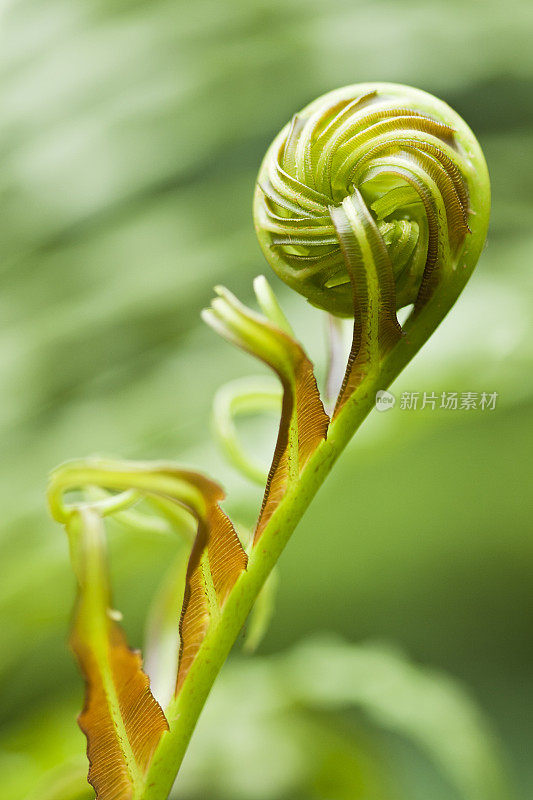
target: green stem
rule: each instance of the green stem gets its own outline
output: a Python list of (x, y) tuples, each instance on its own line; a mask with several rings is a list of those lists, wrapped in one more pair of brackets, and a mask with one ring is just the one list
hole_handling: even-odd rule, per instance
[(327, 439), (320, 444), (307, 463), (298, 481), (290, 487), (250, 555), (247, 571), (241, 574), (225, 603), (221, 617), (210, 629), (179, 693), (165, 709), (170, 729), (161, 739), (147, 775), (143, 800), (165, 800), (170, 792), (199, 716), (214, 681), (241, 630), (262, 587), (301, 518), (335, 462), (375, 404), (375, 393), (390, 384), (433, 331), (441, 315), (431, 311), (430, 304), (418, 317), (416, 327), (384, 358), (379, 367), (370, 371), (363, 382), (345, 404), (330, 426)]

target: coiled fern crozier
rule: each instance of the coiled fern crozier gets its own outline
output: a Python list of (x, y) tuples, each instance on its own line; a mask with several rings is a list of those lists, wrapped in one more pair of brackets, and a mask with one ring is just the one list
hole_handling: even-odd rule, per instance
[[(221, 287), (203, 319), (221, 335), (271, 367), (282, 388), (279, 432), (255, 530), (245, 543), (219, 505), (224, 495), (219, 486), (204, 476), (169, 463), (124, 462), (92, 458), (63, 464), (51, 475), (49, 499), (53, 516), (66, 527), (79, 588), (71, 642), (86, 682), (86, 702), (79, 721), (88, 741), (89, 779), (99, 800), (163, 800), (168, 796), (210, 688), (297, 523), (347, 443), (374, 405), (376, 393), (387, 388), (444, 318), (466, 284), (482, 250), (488, 227), (490, 192), (487, 168), (478, 142), (464, 121), (446, 104), (424, 92), (405, 86), (379, 83), (348, 86), (324, 95), (298, 113), (273, 141), (260, 168), (254, 199), (254, 217), (258, 238), (268, 263), (286, 284), (332, 316), (353, 317), (353, 339), (340, 389), (330, 418), (324, 408), (309, 358), (295, 337), (265, 278), (253, 283), (261, 313), (244, 306), (226, 289)], [(183, 574), (181, 617), (174, 622), (180, 657), (173, 675), (169, 676), (164, 710), (153, 695), (139, 655), (129, 649), (111, 605), (104, 523), (110, 515), (129, 524), (188, 531), (195, 525)], [(231, 424), (240, 404), (258, 407), (279, 402), (274, 391), (240, 388), (229, 394), (218, 410), (226, 428), (220, 434), (235, 463), (256, 480), (262, 473), (241, 448)], [(403, 323), (397, 320), (398, 309), (411, 308)]]

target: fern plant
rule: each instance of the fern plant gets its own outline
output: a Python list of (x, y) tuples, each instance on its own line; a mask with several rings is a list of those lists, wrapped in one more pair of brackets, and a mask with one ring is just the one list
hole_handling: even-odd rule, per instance
[[(67, 530), (73, 567), (79, 586), (71, 643), (86, 683), (86, 703), (78, 722), (88, 740), (89, 778), (99, 800), (164, 800), (171, 790), (199, 715), (218, 672), (257, 600), (265, 604), (265, 586), (288, 540), (333, 465), (375, 403), (376, 392), (386, 389), (438, 326), (466, 284), (482, 250), (488, 227), (490, 193), (487, 169), (479, 144), (465, 122), (448, 106), (425, 92), (395, 84), (360, 84), (330, 92), (299, 112), (274, 140), (259, 171), (254, 202), (255, 227), (263, 253), (278, 276), (311, 303), (333, 317), (353, 317), (352, 344), (331, 416), (326, 412), (308, 355), (296, 338), (265, 277), (256, 278), (254, 287), (260, 312), (246, 307), (223, 286), (202, 317), (215, 331), (268, 366), (281, 384), (281, 397), (267, 385), (235, 385), (216, 401), (220, 436), (234, 463), (254, 480), (261, 480), (261, 470), (240, 445), (233, 422), (241, 408), (281, 407), (279, 430), (257, 523), (247, 542), (220, 507), (224, 494), (213, 480), (173, 464), (90, 459), (65, 463), (50, 476), (49, 501), (53, 515)], [(188, 531), (194, 522), (183, 584), (183, 604), (174, 629), (180, 652), (176, 671), (165, 691), (164, 709), (152, 694), (139, 654), (130, 650), (112, 607), (106, 550), (106, 522), (111, 516), (132, 525)], [(403, 323), (398, 323), (397, 310), (409, 307)]]

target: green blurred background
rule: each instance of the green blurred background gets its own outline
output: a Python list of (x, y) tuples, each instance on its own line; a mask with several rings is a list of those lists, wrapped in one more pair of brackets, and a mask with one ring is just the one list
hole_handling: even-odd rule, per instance
[[(324, 709), (299, 696), (303, 674), (313, 670), (314, 657), (290, 680), (294, 644), (324, 652), (378, 640), (402, 649), (412, 661), (454, 677), (504, 753), (509, 785), (498, 797), (528, 797), (533, 787), (532, 581), (533, 303), (533, 243), (531, 173), (533, 166), (533, 6), (526, 0), (374, 0), (370, 2), (302, 0), (129, 0), (3, 0), (1, 14), (0, 331), (1, 518), (0, 779), (2, 800), (90, 798), (83, 785), (83, 741), (74, 722), (82, 685), (66, 644), (74, 588), (64, 534), (48, 517), (44, 499), (47, 472), (63, 459), (97, 453), (137, 458), (173, 458), (205, 470), (220, 480), (231, 495), (225, 507), (241, 522), (251, 523), (260, 497), (219, 456), (207, 425), (214, 391), (226, 380), (258, 371), (256, 364), (215, 337), (198, 319), (220, 282), (250, 302), (252, 277), (266, 269), (251, 224), (251, 199), (256, 171), (268, 143), (293, 112), (327, 90), (353, 82), (382, 80), (413, 84), (447, 100), (475, 130), (487, 157), (493, 185), (493, 215), (488, 245), (465, 294), (425, 349), (398, 380), (392, 391), (497, 391), (495, 411), (394, 411), (372, 415), (321, 491), (282, 558), (276, 613), (256, 660), (234, 653), (194, 741), (179, 798), (275, 800), (394, 797), (400, 800), (487, 800), (474, 789), (460, 793), (408, 737), (347, 699)], [(111, 541), (116, 600), (132, 643), (140, 646), (148, 602), (173, 552), (170, 541), (115, 530)], [(321, 369), (324, 361), (321, 315), (269, 276), (290, 318)], [(440, 740), (455, 738), (438, 722), (447, 715), (436, 708), (429, 727)], [(467, 747), (457, 744), (456, 763), (468, 760)], [(340, 637), (336, 645), (315, 639), (326, 632)], [(387, 698), (387, 676), (376, 694)]]

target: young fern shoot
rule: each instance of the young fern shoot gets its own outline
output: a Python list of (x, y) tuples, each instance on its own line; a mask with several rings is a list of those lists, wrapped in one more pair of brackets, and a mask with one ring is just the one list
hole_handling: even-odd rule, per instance
[[(337, 317), (353, 317), (353, 338), (343, 380), (331, 419), (324, 409), (310, 360), (296, 339), (265, 278), (256, 279), (254, 288), (261, 313), (246, 307), (223, 286), (202, 317), (217, 333), (266, 364), (281, 383), (281, 415), (278, 436), (254, 535), (246, 551), (219, 503), (224, 496), (219, 486), (197, 473), (164, 463), (113, 462), (96, 459), (65, 464), (52, 474), (49, 499), (53, 515), (67, 527), (80, 594), (71, 642), (86, 680), (86, 706), (79, 722), (88, 740), (89, 778), (99, 800), (165, 800), (172, 787), (202, 707), (220, 669), (296, 525), (347, 443), (373, 406), (377, 391), (387, 388), (441, 322), (466, 284), (482, 250), (488, 227), (490, 196), (488, 173), (481, 149), (467, 125), (450, 107), (425, 92), (401, 85), (376, 83), (349, 86), (324, 95), (296, 115), (271, 144), (258, 175), (253, 215), (263, 254), (278, 276), (315, 306)], [(130, 652), (110, 608), (104, 533), (105, 518), (136, 513), (139, 502), (149, 507), (158, 524), (167, 524), (176, 509), (185, 510), (198, 527), (188, 562), (181, 618), (175, 622), (180, 654), (171, 700), (163, 711), (151, 694), (138, 656)], [(234, 386), (218, 404), (218, 417), (224, 424), (220, 435), (235, 464), (254, 480), (260, 479), (262, 469), (239, 447), (232, 424), (232, 413), (240, 406), (276, 408), (280, 396), (270, 388)], [(397, 320), (397, 310), (412, 306), (403, 326)], [(78, 491), (75, 502), (65, 502), (65, 492)]]

